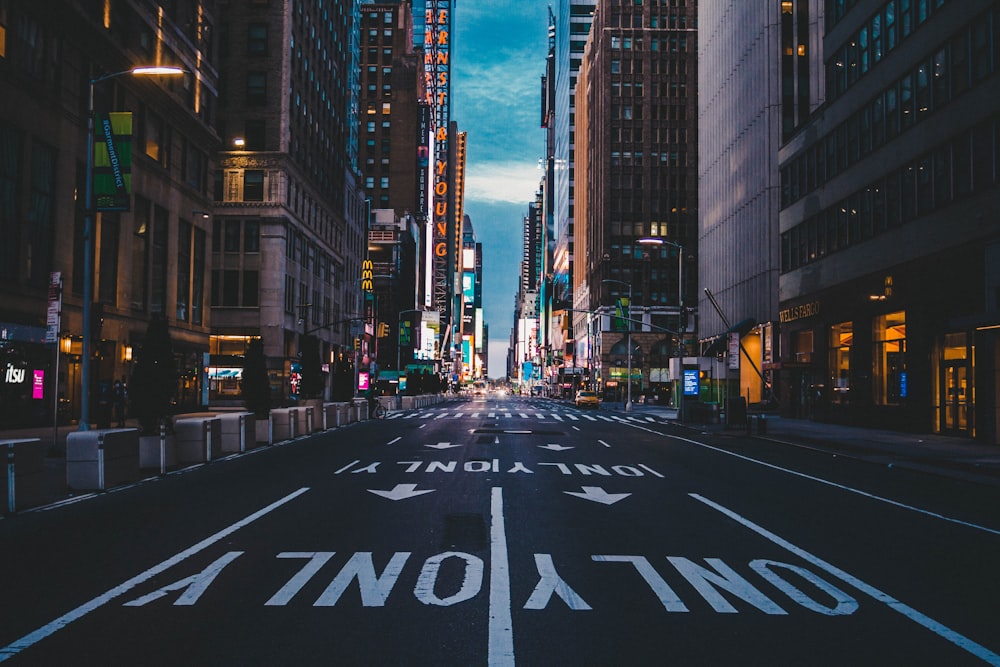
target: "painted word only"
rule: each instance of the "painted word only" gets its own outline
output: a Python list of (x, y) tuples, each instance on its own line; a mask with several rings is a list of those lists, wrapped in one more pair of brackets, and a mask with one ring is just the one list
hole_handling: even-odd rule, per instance
[[(569, 464), (558, 462), (539, 462), (530, 467), (519, 461), (515, 461), (512, 465), (502, 464), (498, 458), (470, 460), (464, 462), (454, 461), (395, 461), (396, 466), (402, 466), (405, 473), (454, 473), (458, 472), (481, 473), (534, 474), (537, 470), (556, 470), (563, 475), (641, 477), (649, 475), (664, 479), (663, 474), (644, 464), (632, 464), (606, 466), (598, 464)], [(335, 474), (344, 474), (377, 473), (384, 462), (379, 461), (363, 464), (359, 461), (355, 461), (337, 470)]]
[[(767, 559), (756, 559), (749, 562), (747, 568), (760, 582), (752, 581), (719, 558), (703, 558), (704, 566), (687, 557), (669, 556), (665, 558), (676, 574), (717, 613), (734, 614), (753, 609), (768, 615), (789, 615), (788, 609), (800, 608), (825, 616), (842, 616), (854, 614), (860, 606), (854, 598), (805, 567)], [(412, 595), (424, 605), (447, 607), (473, 600), (482, 592), (486, 568), (482, 558), (465, 552), (448, 551), (427, 557), (421, 564)], [(412, 556), (412, 552), (394, 552), (379, 573), (372, 552), (354, 552), (311, 605), (315, 607), (331, 607), (338, 604), (349, 587), (356, 581), (362, 607), (384, 607)], [(558, 572), (551, 554), (535, 553), (534, 561), (538, 577), (536, 586), (522, 607), (527, 610), (545, 610), (556, 598), (572, 611), (592, 611), (592, 605)], [(177, 592), (172, 604), (176, 606), (193, 606), (222, 572), (245, 552), (231, 550), (202, 570), (123, 604), (140, 608)], [(626, 568), (636, 575), (636, 583), (646, 586), (668, 613), (687, 613), (691, 608), (648, 558), (638, 555), (591, 555), (591, 562)], [(303, 552), (279, 552), (275, 558), (303, 562), (296, 573), (264, 602), (264, 606), (279, 607), (289, 605), (336, 555), (333, 551)], [(444, 580), (439, 577), (444, 566), (453, 574)]]

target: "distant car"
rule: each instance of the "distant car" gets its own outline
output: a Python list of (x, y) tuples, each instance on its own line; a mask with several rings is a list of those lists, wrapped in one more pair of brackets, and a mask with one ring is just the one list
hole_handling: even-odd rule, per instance
[(582, 390), (577, 392), (574, 401), (576, 407), (583, 408), (591, 407), (594, 408), (599, 408), (600, 404), (600, 401), (596, 392), (593, 391)]

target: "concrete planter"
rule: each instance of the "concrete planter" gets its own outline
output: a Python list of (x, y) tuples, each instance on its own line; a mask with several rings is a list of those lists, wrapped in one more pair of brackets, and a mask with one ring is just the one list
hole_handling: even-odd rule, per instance
[(72, 490), (103, 490), (125, 483), (140, 479), (138, 429), (111, 429), (110, 430), (80, 431), (68, 433), (66, 448), (67, 484)]
[(199, 417), (195, 418), (178, 419), (174, 425), (178, 462), (183, 463), (195, 463), (208, 462), (221, 456), (222, 452), (221, 443), (221, 420), (217, 417)]
[(139, 462), (140, 468), (147, 469), (165, 470), (176, 466), (178, 462), (177, 456), (176, 439), (173, 434), (163, 435), (163, 445), (161, 453), (161, 435), (139, 435)]
[(43, 478), (44, 454), (38, 438), (0, 440), (0, 504), (3, 513), (13, 513), (23, 508), (39, 504), (44, 500), (44, 483)]
[(322, 399), (305, 399), (300, 404), (300, 410), (305, 411), (305, 421), (302, 425), (303, 429), (299, 433), (315, 433), (324, 430), (323, 418), (324, 408), (324, 403)]
[(273, 442), (278, 442), (293, 439), (299, 435), (298, 430), (298, 421), (297, 408), (277, 408), (271, 410), (270, 416), (271, 420), (273, 438)]
[(248, 450), (257, 446), (257, 440), (256, 417), (252, 413), (246, 412), (221, 414), (218, 418), (221, 424), (221, 449), (223, 453), (234, 453)]
[(271, 437), (271, 418), (269, 414), (266, 418), (260, 419), (255, 419), (255, 446), (272, 444)]

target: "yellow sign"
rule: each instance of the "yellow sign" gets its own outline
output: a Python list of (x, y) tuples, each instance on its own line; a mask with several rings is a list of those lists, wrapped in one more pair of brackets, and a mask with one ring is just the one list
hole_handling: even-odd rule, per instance
[(361, 290), (369, 292), (373, 290), (373, 264), (371, 260), (364, 260), (362, 265)]

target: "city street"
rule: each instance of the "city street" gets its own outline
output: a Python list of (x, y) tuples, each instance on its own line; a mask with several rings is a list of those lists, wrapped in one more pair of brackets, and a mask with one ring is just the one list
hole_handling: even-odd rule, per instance
[(831, 664), (999, 664), (1000, 491), (993, 487), (872, 465), (734, 434), (700, 432), (653, 417), (601, 409), (586, 411), (545, 399), (488, 396), (463, 398), (301, 438), (80, 500), (0, 520), (0, 659), (13, 664), (452, 665)]

